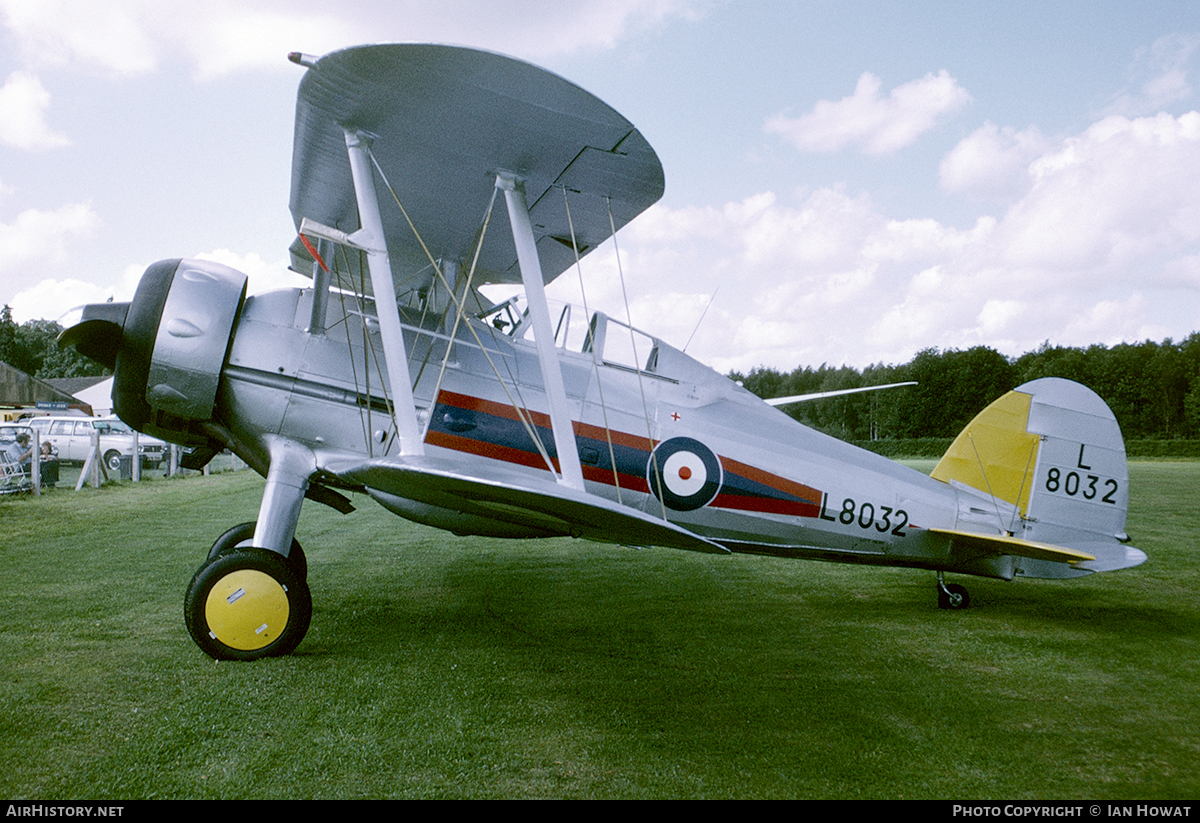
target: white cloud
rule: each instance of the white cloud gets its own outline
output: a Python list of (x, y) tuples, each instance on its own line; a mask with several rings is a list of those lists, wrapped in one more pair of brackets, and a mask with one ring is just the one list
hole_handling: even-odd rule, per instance
[(488, 48), (531, 58), (594, 48), (609, 48), (631, 32), (655, 26), (667, 19), (700, 15), (712, 0), (610, 0), (606, 2), (539, 0), (500, 4), (487, 0), (445, 0), (435, 4), (420, 0), (366, 0), (354, 3), (328, 0), (197, 0), (184, 4), (144, 0), (38, 0), (0, 0), (0, 12), (26, 64), (41, 66), (71, 65), (121, 77), (151, 72), (166, 60), (187, 60), (201, 79), (252, 68), (288, 69), (284, 56), (295, 50), (318, 54), (365, 42), (451, 42)]
[[(114, 296), (113, 290), (91, 283), (72, 278), (60, 280), (48, 277), (15, 294), (10, 303), (15, 321), (21, 323), (34, 319), (57, 320), (73, 308), (86, 304), (104, 302)], [(116, 299), (129, 299), (125, 297)]]
[(1116, 97), (1105, 113), (1132, 116), (1157, 113), (1192, 97), (1192, 88), (1188, 78), (1188, 65), (1200, 41), (1200, 35), (1175, 33), (1158, 39), (1148, 49), (1140, 50), (1129, 70), (1130, 82)]
[(77, 0), (44, 0), (34, 3), (23, 0), (0, 0), (0, 13), (22, 59), (31, 65), (42, 67), (76, 64), (118, 75), (136, 74), (152, 69), (157, 61), (157, 52), (150, 34), (148, 22), (161, 20), (168, 9), (178, 13), (178, 8), (142, 0), (122, 0), (112, 3), (90, 3)]
[[(671, 19), (693, 20), (705, 14), (714, 0), (523, 0), (499, 4), (491, 0), (455, 0), (434, 4), (418, 0), (407, 0), (402, 13), (396, 16), (392, 38), (404, 41), (433, 41), (485, 47), (530, 59), (571, 52), (613, 48), (618, 42), (636, 32), (654, 28)], [(383, 2), (385, 20), (394, 14), (395, 3)]]
[[(992, 129), (983, 136), (1022, 151), (1029, 177), (1028, 190), (999, 218), (984, 216), (963, 230), (931, 218), (892, 220), (869, 198), (825, 187), (791, 202), (766, 191), (720, 208), (671, 210), (658, 205), (621, 234), (622, 260), (633, 301), (633, 323), (681, 346), (693, 328), (696, 307), (719, 287), (715, 301), (688, 352), (722, 372), (765, 364), (790, 369), (802, 364), (904, 362), (921, 348), (990, 345), (1012, 355), (1031, 350), (1046, 339), (1069, 346), (1187, 335), (1200, 305), (1200, 112), (1180, 117), (1107, 118), (1074, 137), (1052, 143), (1031, 130), (1023, 145), (1016, 132)], [(601, 252), (586, 261), (589, 283), (604, 283), (612, 255)], [(1041, 146), (1041, 156), (1029, 158), (1032, 145)], [(616, 301), (605, 310), (623, 312)]]
[(249, 68), (274, 66), (286, 70), (285, 56), (291, 50), (342, 46), (356, 38), (371, 40), (361, 16), (340, 12), (335, 4), (320, 2), (230, 2), (226, 0), (198, 0), (185, 4), (162, 3), (151, 0), (114, 0), (98, 4), (83, 0), (39, 0), (38, 4), (17, 0), (0, 0), (0, 10), (25, 62), (37, 66), (68, 66), (115, 76), (131, 76), (154, 71), (166, 60), (182, 59), (192, 64), (198, 77), (210, 77)]
[[(132, 299), (148, 263), (139, 263), (126, 266), (117, 280), (106, 285), (83, 281), (69, 276), (44, 276), (61, 270), (66, 255), (65, 239), (74, 233), (69, 206), (65, 213), (22, 215), (13, 227), (0, 226), (0, 244), (18, 233), (28, 233), (56, 247), (40, 253), (30, 244), (10, 257), (0, 255), (0, 278), (17, 282), (22, 278), (32, 280), (28, 275), (41, 276), (38, 280), (21, 289), (8, 301), (17, 323), (32, 319), (56, 319), (72, 308), (88, 303), (104, 302), (110, 299), (120, 302)], [(310, 286), (311, 281), (287, 269), (287, 260), (268, 261), (256, 253), (238, 254), (226, 248), (193, 255), (198, 259), (215, 261), (239, 270), (248, 276), (248, 294), (254, 294), (275, 289)], [(84, 217), (82, 234), (90, 233), (92, 221)], [(59, 234), (58, 243), (54, 242), (55, 226)]]
[[(31, 319), (58, 318), (66, 309), (85, 301), (79, 295), (93, 287), (71, 278), (57, 280), (70, 257), (69, 247), (77, 241), (91, 237), (101, 222), (87, 204), (69, 204), (53, 211), (27, 210), (19, 214), (11, 224), (0, 223), (0, 281), (15, 288), (15, 295), (8, 301), (18, 322)], [(56, 291), (63, 296), (60, 302), (49, 296)]]
[(1184, 248), (1200, 239), (1200, 113), (1192, 112), (1177, 118), (1165, 114), (1133, 120), (1117, 116), (1106, 118), (1035, 161), (1030, 167), (1034, 183), (1028, 195), (1005, 216), (1005, 257), (1010, 265), (1065, 273), (1079, 281), (1093, 283), (1098, 272), (1110, 276), (1127, 271), (1151, 256)]
[(252, 294), (274, 289), (311, 286), (311, 280), (288, 269), (288, 261), (285, 257), (275, 261), (267, 261), (257, 253), (238, 254), (228, 249), (220, 249), (195, 255), (197, 259), (209, 260), (229, 266), (247, 275), (248, 280), (247, 293)]
[(1030, 186), (1029, 164), (1050, 147), (1049, 141), (1033, 126), (1021, 131), (1008, 127), (1000, 128), (989, 122), (961, 141), (943, 159), (939, 169), (940, 182), (943, 189), (952, 193), (960, 193), (978, 199), (1012, 200), (1024, 194)]
[(31, 209), (20, 213), (12, 224), (0, 224), (0, 276), (10, 282), (15, 282), (36, 272), (39, 265), (55, 265), (66, 259), (68, 242), (90, 236), (99, 225), (99, 220), (88, 204), (68, 204), (54, 211)]
[(852, 143), (859, 144), (867, 154), (886, 154), (907, 146), (933, 127), (939, 117), (961, 109), (971, 101), (971, 95), (944, 70), (894, 88), (886, 99), (880, 95), (881, 79), (867, 72), (859, 78), (854, 94), (839, 101), (819, 101), (812, 111), (799, 117), (790, 117), (781, 113), (765, 122), (766, 132), (780, 134), (802, 151), (836, 151)]
[(16, 148), (28, 150), (38, 150), (59, 147), (71, 143), (66, 136), (51, 129), (45, 121), (45, 112), (50, 102), (50, 96), (35, 75), (19, 70), (9, 75), (0, 91), (0, 143)]
[[(1008, 211), (954, 221), (888, 211), (870, 197), (827, 186), (795, 196), (765, 191), (716, 207), (653, 208), (621, 233), (621, 253), (634, 323), (682, 347), (710, 299), (717, 294), (689, 351), (722, 371), (765, 364), (904, 362), (919, 348), (990, 344), (1014, 354), (1048, 339), (1067, 344), (1114, 342), (1162, 329), (1181, 337), (1167, 308), (1200, 323), (1200, 113), (1176, 117), (1109, 117), (1065, 140), (986, 123), (945, 156), (938, 179), (918, 182), (969, 198), (1000, 200)], [(529, 0), (505, 5), (486, 0), (334, 2), (330, 0), (197, 0), (188, 4), (127, 0), (105, 2), (0, 0), (6, 40), (30, 69), (57, 67), (121, 76), (150, 72), (170, 62), (208, 78), (265, 65), (292, 72), (281, 55), (294, 48), (317, 54), (356, 42), (388, 40), (454, 41), (537, 59), (548, 55), (609, 48), (632, 34), (704, 11), (706, 3), (681, 0)], [(851, 147), (880, 155), (910, 144), (972, 99), (945, 70), (888, 90), (878, 78), (865, 73), (850, 96), (818, 103), (803, 115), (773, 117), (766, 127), (807, 152)], [(75, 278), (94, 275), (69, 257), (100, 224), (90, 207), (76, 204), (56, 210), (26, 210), (0, 229), (0, 279), (26, 316), (59, 316), (61, 308), (87, 300), (129, 299), (143, 264), (92, 288)], [(1194, 45), (1185, 39), (1155, 44), (1125, 102), (1131, 110), (1188, 99)], [(286, 272), (286, 260), (246, 253), (254, 241), (238, 240), (235, 248), (203, 254), (249, 273), (253, 292), (303, 281)], [(590, 306), (625, 316), (610, 247), (586, 258)], [(46, 98), (30, 95), (24, 110), (38, 116), (0, 119), (39, 124), (46, 138)], [(119, 251), (119, 261), (146, 253), (140, 247)]]

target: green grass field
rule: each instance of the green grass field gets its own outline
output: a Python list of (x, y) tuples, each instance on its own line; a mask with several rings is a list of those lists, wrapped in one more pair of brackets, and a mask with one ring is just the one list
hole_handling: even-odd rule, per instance
[(971, 590), (973, 608), (963, 613), (937, 610), (932, 573), (613, 547), (572, 540), (512, 541), (457, 537), (396, 519), (363, 497), (348, 517), (309, 502), (297, 532), (309, 558), (315, 612), (308, 637), (292, 656), (246, 664), (213, 662), (192, 645), (181, 620), (183, 591), (216, 535), (256, 515), (262, 481), (250, 472), (127, 484), (0, 501), (0, 795), (12, 799), (463, 797), (723, 798), (728, 797), (922, 798), (1195, 798), (1200, 790), (1200, 612), (1196, 528), (1200, 520), (1200, 462), (1132, 464), (1129, 531), (1151, 559), (1138, 569), (1068, 581), (996, 581), (959, 577)]

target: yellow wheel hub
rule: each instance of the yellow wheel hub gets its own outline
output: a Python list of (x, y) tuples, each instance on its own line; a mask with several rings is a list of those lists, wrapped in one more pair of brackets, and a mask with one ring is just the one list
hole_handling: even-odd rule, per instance
[(242, 651), (249, 651), (264, 648), (280, 636), (287, 624), (289, 613), (287, 590), (281, 583), (266, 573), (251, 569), (236, 570), (221, 578), (210, 590), (205, 607), (205, 617), (210, 635), (225, 646)]

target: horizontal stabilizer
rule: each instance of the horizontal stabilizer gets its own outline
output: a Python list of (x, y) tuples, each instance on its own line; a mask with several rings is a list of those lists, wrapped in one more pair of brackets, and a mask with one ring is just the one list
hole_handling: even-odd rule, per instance
[(1076, 550), (1004, 535), (991, 535), (952, 529), (929, 529), (930, 533), (949, 536), (955, 547), (978, 553), (982, 555), (998, 556), (1009, 555), (1051, 562), (1076, 564), (1080, 562), (1096, 560), (1095, 556)]
[(727, 548), (671, 523), (601, 497), (500, 467), (490, 467), (487, 480), (465, 471), (459, 463), (445, 459), (389, 457), (322, 467), (341, 479), (362, 486), (384, 506), (409, 510), (406, 500), (444, 512), (457, 512), (469, 518), (495, 519), (538, 534), (581, 537), (601, 542), (643, 546), (652, 545), (710, 553), (729, 553)]
[(1015, 573), (1028, 578), (1071, 578), (1098, 572), (1104, 572), (1135, 567), (1146, 561), (1147, 555), (1139, 549), (1113, 541), (1096, 541), (1073, 543), (1069, 546), (1059, 546), (1003, 535), (991, 535), (952, 529), (931, 529), (929, 533), (943, 535), (951, 539), (951, 555), (958, 560), (991, 560), (1006, 556), (1020, 559), (1012, 565)]
[(1137, 548), (1119, 543), (1102, 543), (1088, 544), (1084, 543), (1077, 546), (1079, 550), (1088, 552), (1094, 556), (1093, 560), (1079, 563), (1077, 566), (1092, 572), (1102, 572), (1130, 568), (1140, 565), (1148, 559), (1146, 553)]

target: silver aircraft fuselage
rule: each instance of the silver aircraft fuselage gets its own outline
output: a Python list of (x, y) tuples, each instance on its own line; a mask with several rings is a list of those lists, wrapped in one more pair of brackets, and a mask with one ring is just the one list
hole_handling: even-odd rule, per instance
[[(629, 335), (628, 326), (594, 314), (590, 336), (558, 351), (588, 491), (681, 525), (735, 551), (942, 569), (954, 566), (927, 529), (960, 527), (972, 506), (955, 489), (897, 463), (805, 427), (736, 384), (660, 340), (649, 337), (642, 369), (605, 360), (602, 352), (584, 351), (587, 340), (603, 347), (608, 335)], [(332, 298), (322, 333), (308, 332), (312, 290), (280, 290), (248, 298), (238, 321), (218, 395), (218, 417), (229, 422), (239, 454), (266, 474), (269, 436), (278, 435), (312, 448), (319, 466), (387, 454), (394, 432), (384, 398), (391, 395), (380, 367), (380, 339), (370, 310)], [(404, 313), (404, 335), (427, 454), (497, 460), (504, 468), (550, 476), (546, 458), (557, 464), (533, 341), (501, 333), (482, 319), (468, 320), (476, 332), (461, 324), (451, 348), (440, 317), (421, 326), (419, 312)], [(520, 535), (520, 530), (478, 528), (474, 517), (391, 506), (397, 513), (459, 531)], [(961, 571), (1008, 578), (1013, 574), (1010, 564), (962, 567)], [(528, 412), (528, 424), (522, 424), (517, 408)]]

